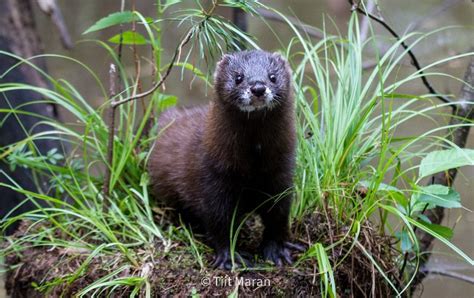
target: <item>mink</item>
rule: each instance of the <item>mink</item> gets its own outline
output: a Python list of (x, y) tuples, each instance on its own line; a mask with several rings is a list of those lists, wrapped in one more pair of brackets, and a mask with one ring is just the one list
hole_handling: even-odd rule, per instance
[(265, 227), (261, 247), (264, 258), (279, 266), (293, 263), (290, 249), (298, 246), (290, 243), (289, 218), (292, 197), (291, 193), (295, 166), (296, 133), (295, 128), (295, 105), (292, 89), (291, 72), (288, 62), (279, 54), (256, 50), (225, 54), (217, 64), (214, 79), (214, 99), (206, 106), (190, 108), (172, 108), (162, 113), (158, 121), (159, 135), (153, 147), (149, 162), (149, 169), (153, 194), (167, 205), (175, 208), (186, 222), (202, 227), (210, 245), (216, 252), (214, 267), (231, 269), (230, 244), (231, 228), (236, 229), (246, 213), (255, 212), (260, 216)]

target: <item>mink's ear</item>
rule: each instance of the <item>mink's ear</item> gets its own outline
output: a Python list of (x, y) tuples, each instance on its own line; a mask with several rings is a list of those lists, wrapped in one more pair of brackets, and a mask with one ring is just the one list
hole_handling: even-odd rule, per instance
[(272, 55), (274, 57), (277, 59), (284, 59), (282, 55), (278, 52), (273, 52)]
[(219, 61), (217, 65), (218, 67), (226, 65), (228, 65), (231, 58), (231, 54), (224, 54)]
[(273, 54), (272, 52), (272, 57), (279, 63), (285, 67), (289, 74), (290, 73), (291, 75), (291, 68), (289, 63), (286, 58), (283, 57), (280, 53), (276, 52), (274, 52)]
[(228, 66), (231, 60), (232, 56), (231, 54), (224, 54), (218, 62), (216, 66), (215, 72), (214, 75), (214, 82), (216, 82), (217, 78), (217, 74), (220, 73), (220, 70), (225, 67)]
[(225, 67), (229, 65), (232, 58), (232, 55), (230, 54), (224, 54), (218, 62), (216, 66), (216, 72)]
[(277, 61), (286, 65), (288, 65), (288, 63), (286, 59), (278, 52), (273, 52), (272, 55), (273, 58)]

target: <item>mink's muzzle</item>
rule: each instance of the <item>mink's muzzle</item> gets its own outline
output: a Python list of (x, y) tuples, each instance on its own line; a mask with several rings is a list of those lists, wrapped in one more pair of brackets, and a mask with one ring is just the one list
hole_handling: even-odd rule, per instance
[(264, 83), (260, 82), (256, 82), (255, 84), (250, 87), (250, 89), (253, 95), (259, 97), (260, 97), (266, 93), (267, 88)]

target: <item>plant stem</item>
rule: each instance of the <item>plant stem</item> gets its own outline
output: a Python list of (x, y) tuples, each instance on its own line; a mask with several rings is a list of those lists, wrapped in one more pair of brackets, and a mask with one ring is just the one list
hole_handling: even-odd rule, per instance
[[(103, 205), (103, 209), (105, 212), (108, 208), (108, 201), (110, 193), (110, 189), (111, 171), (113, 167), (113, 153), (115, 130), (115, 115), (116, 107), (112, 104), (108, 111), (108, 119), (107, 119), (109, 131), (108, 137), (107, 158), (106, 172), (105, 173), (103, 188), (104, 200)], [(110, 92), (109, 99), (113, 101), (116, 94), (116, 68), (114, 64), (111, 64), (109, 70), (109, 81), (110, 87), (109, 94)]]

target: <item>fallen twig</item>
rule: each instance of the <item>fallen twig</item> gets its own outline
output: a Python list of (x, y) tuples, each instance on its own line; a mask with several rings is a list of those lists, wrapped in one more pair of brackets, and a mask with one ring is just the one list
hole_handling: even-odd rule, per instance
[(429, 274), (439, 275), (448, 277), (456, 279), (472, 284), (474, 284), (474, 277), (463, 274), (456, 272), (451, 271), (447, 271), (439, 269), (430, 268), (428, 269), (423, 269), (420, 271), (426, 275)]

